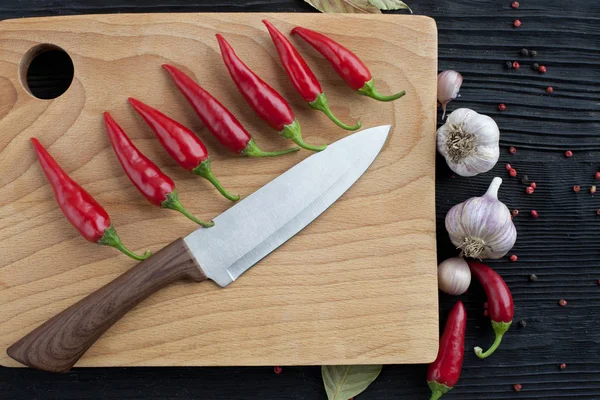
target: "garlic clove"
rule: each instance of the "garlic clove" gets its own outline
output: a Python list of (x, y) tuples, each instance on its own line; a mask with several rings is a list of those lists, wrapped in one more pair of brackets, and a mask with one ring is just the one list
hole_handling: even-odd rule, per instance
[(451, 295), (460, 295), (466, 292), (471, 282), (471, 272), (467, 263), (462, 257), (453, 257), (442, 262), (438, 267), (438, 285), (440, 290)]
[(453, 70), (446, 70), (439, 73), (437, 84), (437, 100), (441, 103), (443, 110), (442, 121), (445, 117), (447, 104), (458, 96), (459, 91), (463, 82), (463, 78), (461, 74)]

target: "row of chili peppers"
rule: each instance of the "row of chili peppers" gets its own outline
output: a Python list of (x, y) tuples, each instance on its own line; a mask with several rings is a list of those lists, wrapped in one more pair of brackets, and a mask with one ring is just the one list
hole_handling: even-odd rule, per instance
[[(108, 213), (95, 201), (91, 195), (71, 178), (36, 139), (32, 138), (33, 145), (44, 172), (50, 182), (59, 206), (66, 217), (84, 238), (92, 242), (114, 247), (136, 260), (142, 260), (150, 256), (149, 251), (142, 255), (135, 254), (124, 246), (111, 223)], [(231, 46), (221, 35), (216, 34), (225, 64), (233, 80), (246, 101), (265, 122), (302, 148), (315, 151), (323, 150), (327, 145), (316, 146), (308, 144), (303, 140), (299, 124), (288, 102), (241, 61)], [(296, 147), (267, 153), (258, 147), (249, 133), (229, 110), (191, 78), (175, 67), (166, 64), (162, 67), (169, 73), (174, 83), (186, 98), (209, 131), (216, 137), (221, 144), (237, 154), (256, 157), (278, 156), (300, 150)], [(107, 132), (116, 155), (126, 174), (134, 185), (153, 205), (178, 211), (203, 227), (211, 227), (214, 223), (200, 220), (187, 211), (179, 200), (174, 182), (137, 148), (109, 113), (105, 112), (104, 119)], [(205, 145), (191, 130), (157, 110), (133, 98), (129, 98), (129, 102), (151, 128), (166, 151), (185, 169), (210, 181), (221, 194), (233, 202), (239, 199), (239, 195), (229, 193), (212, 173), (209, 156)], [(321, 34), (305, 28), (297, 27), (291, 30), (311, 45), (325, 57), (348, 85), (359, 93), (381, 101), (392, 101), (403, 96), (405, 91), (389, 96), (380, 95), (374, 88), (374, 79), (366, 66), (355, 54), (338, 43)], [(309, 106), (323, 112), (340, 127), (349, 130), (360, 129), (360, 121), (351, 126), (343, 123), (333, 115), (319, 82), (304, 60), (288, 39), (269, 22), (264, 20), (286, 71), (293, 85)]]
[[(444, 331), (440, 340), (437, 358), (429, 367), (427, 375), (427, 381), (432, 393), (431, 400), (436, 400), (453, 388), (459, 379), (464, 358), (464, 344), (467, 314), (462, 302), (458, 301), (449, 313)], [(486, 358), (493, 354), (500, 344), (504, 335), (511, 326), (514, 315), (514, 304), (510, 290), (501, 276), (488, 266), (469, 260), (468, 264), (472, 274), (479, 280), (486, 294), (488, 300), (489, 314), (495, 335), (495, 340), (491, 347), (484, 353), (480, 347), (475, 347), (475, 354), (480, 358)]]

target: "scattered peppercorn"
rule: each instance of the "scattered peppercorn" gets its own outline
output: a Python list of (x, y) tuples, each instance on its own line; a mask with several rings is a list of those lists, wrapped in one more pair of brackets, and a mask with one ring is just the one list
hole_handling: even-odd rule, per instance
[(509, 151), (511, 154), (515, 154), (517, 151), (517, 149), (515, 147), (511, 146), (510, 148), (509, 146)]
[(519, 322), (519, 326), (522, 328), (524, 328), (528, 325), (527, 324), (526, 320), (521, 320)]
[(517, 175), (517, 171), (515, 170), (517, 169), (511, 168), (509, 172), (509, 175), (512, 177), (516, 177)]
[(274, 373), (277, 374), (281, 374), (282, 372), (282, 367), (278, 366), (275, 366), (274, 369)]
[(511, 165), (507, 163), (505, 166), (505, 168), (508, 172), (509, 171), (513, 168), (512, 167)]
[(528, 278), (530, 280), (528, 281), (534, 282), (538, 280), (538, 278), (536, 274), (530, 274)]
[(486, 317), (490, 314), (489, 313), (488, 309), (485, 309), (483, 312), (483, 316)]
[(514, 217), (518, 216), (519, 212), (518, 209), (513, 209), (511, 213), (513, 217)]
[(553, 87), (550, 86), (546, 88), (546, 92), (549, 93), (553, 93)]
[(538, 69), (538, 73), (539, 72), (543, 74), (547, 72), (547, 68), (543, 65), (540, 65)]
[(531, 182), (530, 186), (534, 189), (538, 188), (537, 187), (537, 184), (535, 182)]
[(567, 305), (567, 301), (565, 299), (561, 299), (560, 301), (559, 299), (559, 305), (563, 307)]
[(563, 370), (567, 368), (567, 365), (565, 363), (561, 363), (560, 366), (559, 366), (561, 370)]
[(505, 111), (507, 107), (504, 103), (500, 103), (498, 106), (498, 110), (501, 111)]
[(516, 262), (518, 260), (518, 256), (514, 254), (510, 256), (509, 259), (512, 262)]
[(521, 21), (518, 19), (516, 19), (515, 21), (514, 19), (513, 26), (517, 28), (521, 26)]
[(538, 212), (535, 210), (531, 210), (531, 216), (534, 218), (538, 218), (539, 216)]
[(520, 5), (521, 4), (517, 1), (515, 1), (511, 3), (511, 7), (514, 9), (518, 9)]
[(520, 384), (514, 384), (513, 386), (513, 390), (517, 392), (520, 392), (522, 389), (522, 385)]
[(534, 193), (534, 188), (532, 186), (528, 186), (525, 191), (527, 195), (528, 194), (529, 195)]
[(489, 307), (489, 305), (487, 301), (483, 304), (484, 309), (488, 309)]
[(598, 285), (600, 285), (600, 279), (597, 281)]
[(520, 50), (520, 55), (526, 57), (530, 54), (529, 53), (528, 49), (524, 48)]
[(517, 69), (517, 71), (520, 67), (520, 66), (519, 62), (515, 61), (514, 61), (512, 65), (513, 69)]
[(522, 184), (527, 185), (529, 185), (529, 179), (528, 174), (527, 176), (526, 174), (522, 176), (521, 180)]
[(595, 185), (593, 185), (592, 187), (591, 185), (590, 192), (591, 194), (595, 194), (597, 189)]
[(534, 71), (538, 71), (540, 66), (538, 63), (533, 63), (532, 66), (531, 66)]
[(530, 52), (530, 56), (532, 57), (536, 57), (537, 55), (537, 51), (535, 50), (531, 50)]
[(505, 63), (505, 67), (508, 69), (512, 69), (512, 62), (510, 61), (506, 61)]
[(573, 156), (573, 152), (570, 150), (568, 150), (564, 153), (566, 158), (567, 156), (568, 158)]
[(595, 174), (595, 178), (596, 180), (600, 180), (600, 172), (596, 172)]
[(575, 185), (573, 186), (573, 190), (575, 193), (579, 193), (581, 188), (580, 185)]
[(600, 209), (597, 210), (597, 215), (600, 215)]

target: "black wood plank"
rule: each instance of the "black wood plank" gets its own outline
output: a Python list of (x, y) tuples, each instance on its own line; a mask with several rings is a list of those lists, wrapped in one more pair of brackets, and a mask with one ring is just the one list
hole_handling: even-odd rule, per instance
[[(521, 210), (515, 221), (519, 236), (513, 252), (520, 257), (514, 264), (505, 259), (490, 263), (505, 279), (513, 292), (516, 310), (515, 323), (497, 354), (482, 362), (469, 350), (476, 345), (489, 346), (493, 336), (488, 319), (483, 316), (484, 295), (475, 284), (462, 298), (469, 314), (465, 365), (458, 387), (444, 397), (451, 399), (600, 399), (600, 284), (600, 215), (600, 200), (588, 192), (600, 167), (600, 3), (596, 0), (522, 0), (518, 11), (510, 7), (511, 0), (406, 0), (416, 13), (435, 17), (439, 28), (440, 69), (458, 69), (465, 77), (461, 98), (448, 106), (450, 110), (465, 106), (495, 118), (501, 129), (502, 158), (492, 172), (473, 178), (453, 177), (442, 158), (438, 157), (436, 194), (439, 260), (455, 255), (444, 228), (444, 215), (454, 204), (484, 192), (493, 176), (505, 178), (499, 196), (509, 207)], [(61, 376), (28, 370), (0, 368), (0, 399), (134, 399), (155, 400), (184, 399), (326, 399), (318, 367), (287, 367), (277, 376), (270, 367), (256, 368), (108, 368), (78, 369)], [(221, 0), (217, 1), (113, 0), (109, 3), (101, 0), (1, 0), (0, 18), (116, 12), (279, 11), (311, 12), (311, 8), (300, 0)], [(427, 399), (426, 366), (414, 366), (386, 366), (378, 380), (358, 399)], [(526, 173), (539, 187), (533, 195), (526, 195), (519, 178)], [(441, 311), (443, 318), (457, 298), (441, 294)], [(523, 47), (539, 51), (535, 59), (522, 57), (517, 53)], [(542, 75), (529, 69), (533, 61), (547, 66), (548, 72)], [(518, 178), (510, 178), (503, 167), (508, 162), (520, 172)], [(506, 60), (521, 62), (520, 70), (503, 69)], [(520, 394), (511, 389), (515, 382), (524, 385)], [(524, 23), (517, 30), (511, 23), (517, 17)], [(529, 283), (527, 276), (534, 272), (540, 279)], [(538, 220), (528, 216), (531, 209), (539, 211)], [(498, 102), (509, 107), (504, 113), (497, 110)], [(575, 183), (583, 188), (578, 195), (571, 190)], [(566, 149), (574, 150), (573, 158), (563, 157)], [(516, 155), (507, 153), (510, 145), (518, 147)], [(565, 308), (557, 304), (562, 297), (569, 302)], [(552, 95), (545, 92), (547, 85), (554, 88)], [(526, 327), (518, 327), (519, 320), (526, 320)], [(567, 369), (560, 370), (559, 363), (567, 363)], [(399, 31), (396, 40), (403, 40)]]

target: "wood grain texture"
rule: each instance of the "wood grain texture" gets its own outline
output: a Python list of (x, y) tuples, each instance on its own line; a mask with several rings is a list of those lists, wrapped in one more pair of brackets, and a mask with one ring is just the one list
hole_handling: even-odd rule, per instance
[(191, 280), (197, 283), (208, 279), (189, 252), (183, 239), (178, 239), (149, 258), (141, 262), (119, 277), (50, 319), (8, 348), (7, 353), (11, 358), (28, 366), (52, 372), (67, 372), (99, 337), (135, 306), (159, 290), (177, 281)]
[[(499, 123), (503, 148), (517, 143), (518, 153), (514, 156), (503, 150), (497, 169), (480, 177), (454, 180), (442, 157), (437, 159), (436, 206), (438, 225), (438, 257), (440, 261), (456, 254), (443, 230), (444, 215), (455, 203), (481, 193), (495, 174), (504, 177), (503, 165), (509, 162), (539, 183), (536, 195), (527, 196), (518, 180), (505, 179), (499, 198), (522, 211), (516, 222), (519, 235), (515, 249), (520, 261), (512, 263), (502, 260), (490, 264), (503, 276), (514, 294), (516, 321), (526, 320), (526, 327), (514, 326), (504, 338), (501, 348), (489, 360), (478, 360), (471, 350), (474, 345), (490, 344), (494, 336), (487, 318), (483, 317), (484, 293), (475, 286), (462, 298), (468, 313), (465, 364), (459, 383), (444, 399), (478, 400), (539, 399), (564, 400), (600, 400), (599, 322), (600, 318), (599, 220), (594, 211), (600, 207), (597, 196), (575, 195), (570, 189), (573, 184), (592, 185), (594, 173), (600, 168), (599, 157), (600, 107), (597, 94), (600, 90), (600, 41), (598, 33), (600, 4), (597, 0), (521, 0), (518, 11), (510, 7), (511, 0), (406, 0), (416, 14), (432, 16), (439, 26), (439, 70), (455, 68), (466, 76), (460, 98), (449, 105), (450, 109), (466, 106), (494, 117)], [(272, 367), (218, 368), (77, 368), (61, 377), (28, 369), (0, 368), (0, 391), (7, 399), (34, 400), (179, 400), (183, 399), (248, 400), (326, 400), (319, 367), (284, 367), (282, 374), (274, 375)], [(301, 0), (147, 0), (142, 7), (137, 0), (55, 0), (51, 7), (37, 0), (5, 0), (0, 6), (0, 18), (108, 12), (222, 11), (314, 11)], [(357, 400), (421, 400), (430, 398), (425, 379), (427, 365), (385, 365), (380, 376)], [(539, 50), (537, 61), (546, 64), (549, 72), (542, 76), (528, 69), (533, 60), (517, 56), (522, 47)], [(441, 325), (457, 297), (440, 296)], [(523, 66), (519, 71), (503, 69), (502, 62), (518, 59)], [(543, 216), (534, 222), (525, 216), (532, 207)], [(561, 154), (568, 148), (576, 149), (574, 158), (566, 160)], [(500, 100), (508, 105), (508, 111), (500, 114), (495, 107)], [(512, 28), (512, 20), (519, 17), (524, 24), (518, 29)], [(570, 302), (564, 309), (556, 305), (562, 296)], [(511, 385), (521, 383), (524, 390), (515, 394)], [(533, 272), (540, 278), (534, 284), (526, 277)], [(402, 32), (396, 32), (390, 40), (403, 40)], [(550, 84), (555, 90), (551, 96), (543, 91)], [(567, 363), (567, 369), (559, 370), (559, 363)]]
[[(160, 65), (167, 62), (184, 69), (238, 116), (265, 151), (291, 145), (255, 116), (236, 89), (222, 63), (214, 33), (221, 32), (236, 49), (240, 57), (291, 101), (307, 142), (330, 143), (347, 135), (321, 114), (309, 109), (289, 83), (261, 19), (266, 17), (286, 33), (295, 23), (325, 32), (355, 50), (371, 68), (381, 92), (408, 91), (401, 101), (383, 104), (351, 92), (324, 59), (302, 42), (296, 41), (323, 84), (334, 114), (347, 121), (362, 118), (364, 128), (391, 122), (395, 127), (384, 149), (366, 174), (330, 210), (224, 291), (214, 285), (174, 285), (157, 293), (114, 325), (81, 359), (80, 366), (246, 365), (428, 362), (435, 358), (438, 337), (434, 201), (434, 147), (436, 59), (436, 29), (431, 18), (398, 16), (337, 16), (298, 14), (160, 14), (95, 16), (0, 22), (0, 76), (9, 96), (0, 98), (0, 110), (7, 110), (1, 122), (0, 186), (5, 194), (0, 202), (0, 314), (6, 317), (0, 324), (0, 349), (5, 348), (49, 318), (130, 268), (133, 262), (113, 250), (86, 243), (61, 216), (27, 141), (30, 136), (37, 136), (62, 166), (106, 208), (123, 241), (133, 250), (158, 249), (196, 228), (179, 214), (155, 208), (145, 201), (122, 173), (102, 126), (102, 112), (108, 109), (140, 149), (176, 180), (181, 201), (195, 215), (209, 220), (232, 205), (207, 182), (184, 171), (170, 159), (146, 125), (126, 103), (130, 95), (157, 108), (196, 131), (208, 146), (214, 172), (231, 192), (249, 194), (310, 154), (305, 152), (274, 159), (251, 159), (229, 155), (206, 131)], [(53, 43), (71, 54), (76, 76), (67, 93), (52, 101), (36, 100), (24, 92), (18, 77), (19, 64), (24, 54), (38, 43)], [(16, 363), (1, 353), (0, 363), (13, 367)], [(407, 42), (388, 40), (401, 30)]]

